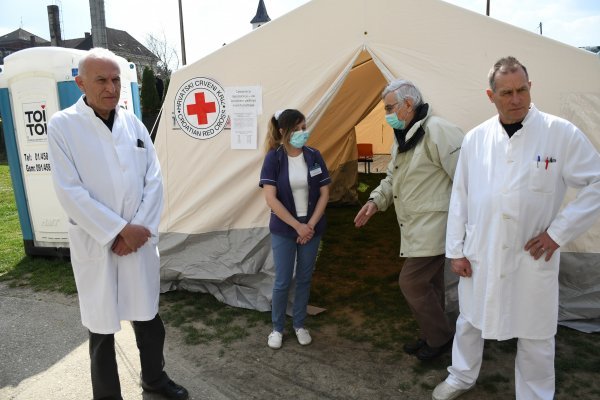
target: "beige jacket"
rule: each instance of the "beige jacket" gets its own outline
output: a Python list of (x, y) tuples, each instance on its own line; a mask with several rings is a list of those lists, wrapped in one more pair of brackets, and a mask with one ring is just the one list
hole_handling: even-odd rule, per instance
[(453, 178), (464, 134), (458, 127), (436, 116), (431, 116), (431, 107), (426, 117), (411, 128), (406, 137), (407, 141), (414, 135), (419, 127), (423, 126), (426, 134), (413, 149), (399, 154), (396, 139), (392, 147), (391, 160), (387, 169), (387, 175), (370, 196), (380, 211), (385, 211), (390, 205), (394, 205), (400, 229), (400, 257), (421, 257), (445, 254), (445, 239), (447, 218)]

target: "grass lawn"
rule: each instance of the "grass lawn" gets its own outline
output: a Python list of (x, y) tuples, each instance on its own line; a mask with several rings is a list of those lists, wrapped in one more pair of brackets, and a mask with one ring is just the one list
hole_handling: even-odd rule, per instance
[[(327, 209), (328, 229), (324, 237), (313, 280), (310, 304), (328, 309), (325, 313), (309, 317), (306, 324), (313, 329), (333, 332), (342, 338), (400, 355), (402, 344), (417, 335), (417, 327), (396, 282), (403, 261), (399, 257), (399, 232), (394, 210), (379, 213), (362, 229), (354, 229), (353, 220), (359, 206), (345, 207), (331, 207)], [(196, 346), (217, 341), (222, 343), (222, 353), (227, 352), (229, 343), (243, 341), (257, 329), (269, 330), (271, 314), (225, 306), (208, 294), (181, 292), (170, 292), (161, 296), (161, 314), (166, 322), (180, 331), (187, 345)], [(76, 292), (70, 263), (58, 260), (26, 257), (24, 253), (20, 228), (7, 165), (0, 165), (0, 280), (15, 286), (28, 286), (38, 290), (51, 290), (69, 294)], [(597, 378), (600, 370), (600, 342), (598, 334), (585, 334), (559, 326), (556, 344), (557, 399), (600, 399), (600, 382)], [(512, 392), (512, 377), (505, 373), (511, 369), (516, 347), (516, 340), (502, 342), (487, 341), (482, 372), (478, 383), (491, 395)], [(412, 372), (425, 378), (432, 370), (443, 372), (448, 364), (450, 356), (445, 356), (437, 362), (412, 366)], [(382, 174), (359, 174), (360, 183), (368, 189), (359, 194), (361, 202), (365, 201), (372, 189), (379, 184)], [(509, 363), (504, 373), (496, 372), (493, 364)], [(429, 391), (434, 387), (424, 379), (417, 383)]]
[(23, 285), (29, 286), (37, 290), (50, 290), (57, 291), (67, 294), (72, 294), (76, 292), (72, 270), (69, 262), (57, 259), (33, 258), (25, 255), (21, 230), (18, 217), (8, 165), (4, 164), (0, 166), (0, 281), (8, 281), (11, 286), (15, 287)]
[(0, 165), (0, 262), (0, 275), (3, 275), (13, 268), (24, 256), (23, 244), (20, 226), (17, 213), (9, 171), (8, 165)]

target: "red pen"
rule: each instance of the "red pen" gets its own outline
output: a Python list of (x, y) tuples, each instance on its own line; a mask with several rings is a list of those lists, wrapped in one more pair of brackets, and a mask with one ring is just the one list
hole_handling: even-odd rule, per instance
[(548, 169), (548, 165), (549, 161), (548, 157), (546, 157), (545, 162), (545, 167), (546, 171)]

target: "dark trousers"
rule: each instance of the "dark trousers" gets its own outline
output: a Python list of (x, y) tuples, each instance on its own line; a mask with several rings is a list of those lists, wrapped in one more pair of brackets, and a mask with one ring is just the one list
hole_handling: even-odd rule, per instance
[[(89, 350), (91, 362), (91, 376), (94, 400), (122, 400), (114, 344), (114, 334), (100, 334), (89, 332)], [(164, 325), (158, 313), (153, 320), (147, 321), (132, 321), (138, 349), (140, 354), (141, 370), (141, 380), (150, 387), (160, 387), (166, 383), (169, 378), (163, 370), (164, 364), (163, 351), (165, 335)]]
[(415, 257), (406, 259), (399, 275), (399, 286), (411, 309), (421, 331), (420, 335), (430, 346), (435, 347), (441, 346), (449, 341), (453, 336), (453, 330), (444, 312), (445, 306), (445, 293), (444, 276), (445, 254), (431, 257)]

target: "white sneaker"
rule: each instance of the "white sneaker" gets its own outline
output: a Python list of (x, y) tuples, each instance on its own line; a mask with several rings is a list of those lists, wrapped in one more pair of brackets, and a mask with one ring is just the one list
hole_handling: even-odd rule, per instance
[(451, 400), (455, 399), (470, 390), (474, 387), (474, 385), (466, 389), (459, 389), (452, 386), (445, 381), (443, 381), (437, 385), (432, 394), (432, 400)]
[(281, 348), (282, 344), (282, 333), (279, 332), (274, 330), (269, 334), (268, 339), (268, 346), (273, 349), (277, 349)]
[(300, 345), (307, 345), (311, 343), (312, 339), (310, 335), (308, 330), (304, 328), (297, 328), (299, 329), (295, 329), (295, 331), (298, 341)]

